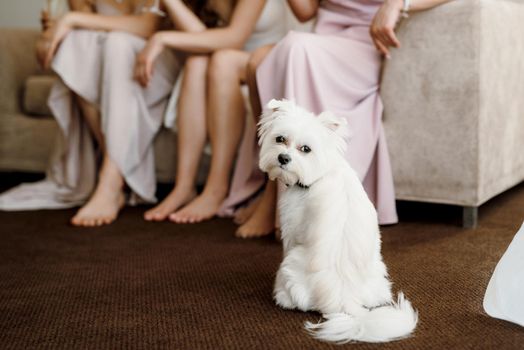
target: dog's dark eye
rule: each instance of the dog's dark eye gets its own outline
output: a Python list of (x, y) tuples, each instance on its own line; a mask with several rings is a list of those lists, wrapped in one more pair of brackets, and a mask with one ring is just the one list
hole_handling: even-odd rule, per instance
[(285, 143), (286, 139), (282, 136), (277, 136), (275, 140), (277, 144), (278, 143)]
[(311, 151), (310, 147), (306, 145), (302, 146), (302, 148), (301, 146), (300, 151), (306, 153), (310, 153)]

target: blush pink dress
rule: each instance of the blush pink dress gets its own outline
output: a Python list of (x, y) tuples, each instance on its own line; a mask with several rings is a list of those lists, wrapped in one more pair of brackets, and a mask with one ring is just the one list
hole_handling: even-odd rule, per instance
[[(383, 107), (379, 94), (379, 82), (382, 59), (373, 44), (369, 32), (369, 25), (383, 0), (325, 0), (320, 6), (314, 33), (291, 32), (279, 42), (265, 59), (257, 71), (257, 80), (262, 106), (266, 105), (271, 99), (290, 99), (317, 114), (327, 110), (347, 119), (352, 134), (347, 153), (347, 160), (358, 174), (368, 195), (377, 208), (380, 224), (392, 224), (398, 221), (396, 210), (393, 180), (385, 136), (381, 120)], [(248, 161), (247, 156), (255, 148), (254, 135), (250, 142), (244, 141), (239, 157), (244, 153), (244, 161), (239, 163), (235, 172), (238, 178), (243, 178), (243, 183), (238, 182), (232, 185), (240, 188), (234, 193), (253, 192), (261, 186), (260, 174), (256, 168), (257, 156)]]

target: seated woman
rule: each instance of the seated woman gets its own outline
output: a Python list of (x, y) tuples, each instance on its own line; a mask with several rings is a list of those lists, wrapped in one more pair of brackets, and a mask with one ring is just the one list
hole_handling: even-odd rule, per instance
[[(0, 208), (10, 210), (71, 207), (83, 204), (89, 200), (70, 221), (75, 226), (98, 226), (112, 222), (125, 202), (124, 185), (129, 186), (132, 201), (141, 200), (151, 202), (155, 200), (155, 180), (152, 141), (161, 124), (164, 108), (180, 66), (174, 54), (167, 50), (159, 57), (156, 70), (147, 88), (142, 88), (133, 78), (133, 70), (138, 52), (146, 45), (146, 41), (159, 27), (158, 9), (152, 8), (153, 1), (133, 0), (69, 0), (71, 11), (56, 21), (46, 32), (47, 45), (40, 43), (39, 48), (40, 57), (46, 66), (51, 66), (61, 80), (53, 87), (49, 100), (49, 106), (60, 127), (62, 134), (48, 170), (46, 180), (35, 184), (23, 185), (8, 192), (0, 197)], [(173, 16), (173, 21), (180, 30), (191, 30), (197, 18), (193, 16)], [(97, 175), (97, 156), (94, 141), (102, 155), (102, 167)]]
[[(222, 213), (247, 197), (245, 193), (229, 193), (230, 176), (237, 149), (245, 129), (245, 118), (246, 112), (241, 87), (246, 78), (246, 68), (250, 51), (260, 46), (279, 41), (287, 33), (286, 6), (282, 0), (239, 0), (216, 2), (216, 11), (223, 25), (215, 29), (206, 29), (203, 25), (200, 33), (184, 33), (169, 31), (156, 33), (142, 52), (136, 68), (136, 74), (144, 86), (148, 85), (156, 58), (166, 48), (171, 48), (191, 54), (186, 63), (177, 113), (178, 140), (177, 147), (178, 154), (175, 187), (163, 202), (145, 213), (145, 220), (158, 221), (169, 219), (178, 223), (191, 223), (206, 220), (218, 213)], [(196, 197), (195, 182), (199, 164), (208, 136), (211, 144), (212, 153), (211, 164), (204, 191)], [(163, 0), (166, 5), (175, 1)], [(224, 201), (229, 194), (230, 201)]]
[[(336, 0), (288, 0), (289, 4), (298, 18), (305, 21), (317, 16), (314, 33), (291, 32), (269, 52), (268, 46), (254, 53), (250, 65), (251, 87), (256, 90), (252, 96), (260, 95), (259, 101), (255, 101), (253, 109), (258, 112), (271, 98), (295, 100), (299, 104), (317, 114), (326, 110), (347, 118), (352, 134), (346, 157), (358, 174), (370, 198), (376, 206), (380, 224), (392, 224), (397, 222), (393, 181), (385, 137), (381, 121), (383, 108), (379, 93), (379, 82), (382, 59), (380, 53), (389, 58), (389, 48), (400, 46), (393, 30), (402, 12), (424, 10), (450, 0), (356, 0), (352, 1)], [(241, 224), (237, 232), (239, 237), (253, 237), (268, 234), (274, 231), (276, 224), (275, 219), (276, 183), (269, 181), (261, 198), (239, 214), (236, 221)], [(255, 68), (257, 83), (253, 82)]]

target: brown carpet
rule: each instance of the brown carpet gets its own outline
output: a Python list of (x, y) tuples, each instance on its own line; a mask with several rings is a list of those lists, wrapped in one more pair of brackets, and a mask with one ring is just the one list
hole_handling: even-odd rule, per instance
[[(218, 219), (198, 225), (176, 225), (168, 223), (147, 223), (140, 218), (145, 208), (126, 208), (117, 222), (111, 226), (95, 229), (74, 228), (66, 224), (75, 210), (0, 213), (0, 349), (114, 349), (118, 348), (141, 349), (163, 348), (178, 349), (306, 349), (331, 347), (310, 338), (302, 328), (304, 320), (317, 320), (319, 315), (280, 310), (271, 300), (273, 278), (281, 257), (281, 245), (269, 238), (247, 241), (233, 238), (235, 227), (229, 220)], [(460, 211), (450, 207), (400, 203), (402, 224), (383, 228), (383, 253), (395, 286), (403, 290), (420, 312), (420, 324), (413, 338), (382, 345), (348, 344), (347, 349), (522, 349), (524, 345), (524, 329), (509, 323), (489, 318), (482, 312), (482, 298), (491, 273), (524, 218), (524, 184), (493, 200), (481, 208), (480, 228), (465, 231), (459, 227)]]

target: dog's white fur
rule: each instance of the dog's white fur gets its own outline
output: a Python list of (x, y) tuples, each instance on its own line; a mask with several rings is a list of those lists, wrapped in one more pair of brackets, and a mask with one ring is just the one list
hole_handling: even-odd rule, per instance
[[(281, 101), (272, 100), (258, 125), (261, 148), (259, 166), (272, 179), (278, 179), (287, 186), (279, 201), (284, 257), (277, 274), (274, 289), (274, 299), (279, 306), (286, 309), (312, 310), (320, 312), (326, 320), (318, 324), (306, 323), (306, 328), (318, 339), (342, 343), (351, 341), (382, 342), (398, 339), (410, 335), (416, 327), (418, 317), (410, 302), (400, 292), (396, 303), (392, 301), (391, 286), (381, 254), (381, 242), (376, 212), (357, 176), (344, 157), (347, 129), (345, 120), (325, 112), (317, 116), (286, 100)], [(291, 161), (283, 166), (278, 159), (280, 155), (287, 155)], [(311, 150), (308, 154), (303, 147), (308, 146)]]

